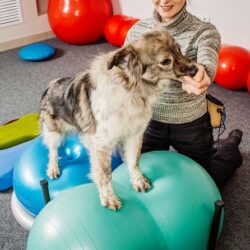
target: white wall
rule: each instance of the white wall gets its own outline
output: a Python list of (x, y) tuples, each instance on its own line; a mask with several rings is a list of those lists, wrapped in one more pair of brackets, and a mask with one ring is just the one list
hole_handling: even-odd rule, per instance
[[(229, 44), (238, 45), (250, 49), (250, 1), (248, 0), (189, 0), (190, 4), (188, 7), (191, 13), (199, 15), (203, 17), (210, 18), (210, 22), (216, 25), (222, 37), (222, 42), (225, 44)], [(150, 17), (152, 12), (152, 0), (111, 0), (113, 4), (115, 13), (121, 13), (139, 18), (143, 18)]]
[[(188, 0), (192, 4), (188, 7), (192, 13), (202, 16), (209, 17), (211, 22), (215, 24), (221, 34), (223, 43), (237, 45), (250, 49), (250, 0), (244, 0)], [(8, 41), (48, 31), (50, 30), (47, 15), (38, 16), (36, 2), (35, 0), (21, 0), (24, 19), (24, 23), (4, 28), (0, 28), (0, 42)], [(111, 0), (115, 14), (119, 13), (140, 18), (151, 17), (153, 7), (152, 0)]]
[(50, 31), (50, 28), (48, 22), (47, 14), (39, 16), (37, 12), (37, 5), (35, 0), (21, 0), (21, 4), (23, 15), (23, 23), (6, 27), (0, 28), (0, 43), (30, 36), (32, 35)]
[(114, 14), (118, 14), (122, 13), (122, 14), (134, 17), (141, 18), (149, 17), (151, 16), (153, 7), (152, 0), (111, 0)]
[(190, 10), (194, 13), (199, 13), (206, 16), (210, 17), (210, 21), (215, 24), (221, 34), (223, 43), (237, 45), (250, 49), (250, 0), (209, 0), (211, 1), (203, 0), (191, 0)]

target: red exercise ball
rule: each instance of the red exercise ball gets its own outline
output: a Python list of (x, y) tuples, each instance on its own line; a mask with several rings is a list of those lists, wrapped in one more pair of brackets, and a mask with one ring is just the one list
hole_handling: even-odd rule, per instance
[(88, 44), (96, 41), (102, 37), (104, 30), (104, 26), (106, 21), (112, 14), (112, 8), (110, 0), (49, 0), (48, 9), (48, 17), (50, 25), (52, 30), (58, 38), (65, 42), (72, 44)]
[(217, 83), (221, 86), (228, 89), (235, 90), (243, 88), (246, 86), (248, 71), (249, 71), (250, 61), (249, 52), (245, 49), (241, 47), (237, 46), (222, 46), (219, 52), (219, 60), (215, 81)]
[(119, 15), (115, 15), (111, 17), (110, 17), (105, 24), (104, 29), (104, 35), (107, 41), (111, 44), (115, 46), (120, 46), (118, 37), (118, 33), (120, 29), (121, 23), (124, 17), (125, 16)]
[(247, 88), (249, 95), (250, 93), (250, 71), (249, 71), (247, 79)]
[(104, 29), (104, 35), (107, 41), (113, 45), (116, 46), (123, 46), (125, 40), (127, 35), (127, 33), (132, 26), (137, 22), (139, 21), (139, 19), (122, 15), (115, 15), (111, 17), (110, 17), (106, 23)]
[(120, 46), (123, 46), (128, 32), (131, 27), (137, 22), (140, 20), (132, 17), (125, 17), (123, 21), (120, 29), (118, 39)]

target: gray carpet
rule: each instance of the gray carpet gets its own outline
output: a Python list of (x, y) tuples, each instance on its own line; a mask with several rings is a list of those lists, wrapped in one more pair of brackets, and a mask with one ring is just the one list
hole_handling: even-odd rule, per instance
[[(100, 53), (113, 50), (112, 46), (103, 41), (93, 45), (83, 46), (75, 46), (64, 44), (56, 39), (52, 39), (47, 41), (57, 49), (57, 55), (50, 60), (42, 62), (25, 62), (20, 60), (17, 55), (18, 49), (8, 51), (0, 53), (0, 123), (3, 123), (28, 113), (38, 111), (39, 103), (42, 92), (44, 91), (49, 80), (64, 76), (71, 76), (85, 68), (93, 57)], [(241, 146), (241, 150), (243, 154), (244, 162), (241, 168), (237, 170), (234, 176), (225, 188), (222, 193), (225, 203), (225, 219), (224, 226), (221, 238), (218, 243), (217, 250), (245, 250), (250, 249), (250, 186), (249, 184), (250, 176), (250, 95), (245, 91), (232, 91), (221, 88), (217, 85), (212, 85), (209, 91), (225, 103), (227, 111), (227, 129), (223, 136), (224, 137), (234, 128), (239, 128), (243, 130), (244, 134)], [(0, 192), (0, 250), (20, 250), (25, 249), (28, 233), (16, 223), (11, 212), (10, 206), (11, 190), (3, 192)]]

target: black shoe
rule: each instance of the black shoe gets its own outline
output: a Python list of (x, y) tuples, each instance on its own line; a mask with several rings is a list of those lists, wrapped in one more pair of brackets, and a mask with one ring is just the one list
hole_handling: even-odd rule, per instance
[(217, 150), (222, 148), (223, 147), (228, 147), (226, 146), (233, 147), (237, 147), (238, 149), (239, 143), (240, 145), (242, 139), (243, 133), (242, 131), (238, 129), (235, 129), (231, 131), (226, 139), (220, 139), (220, 140), (215, 142), (213, 146), (214, 149)]

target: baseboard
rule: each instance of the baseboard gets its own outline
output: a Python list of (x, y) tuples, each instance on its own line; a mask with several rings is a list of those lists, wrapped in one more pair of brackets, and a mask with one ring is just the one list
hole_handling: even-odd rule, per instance
[(45, 32), (41, 33), (26, 37), (9, 41), (5, 42), (1, 42), (0, 45), (0, 52), (19, 47), (36, 42), (37, 42), (49, 39), (55, 37), (54, 33), (51, 31), (47, 31), (49, 32)]

